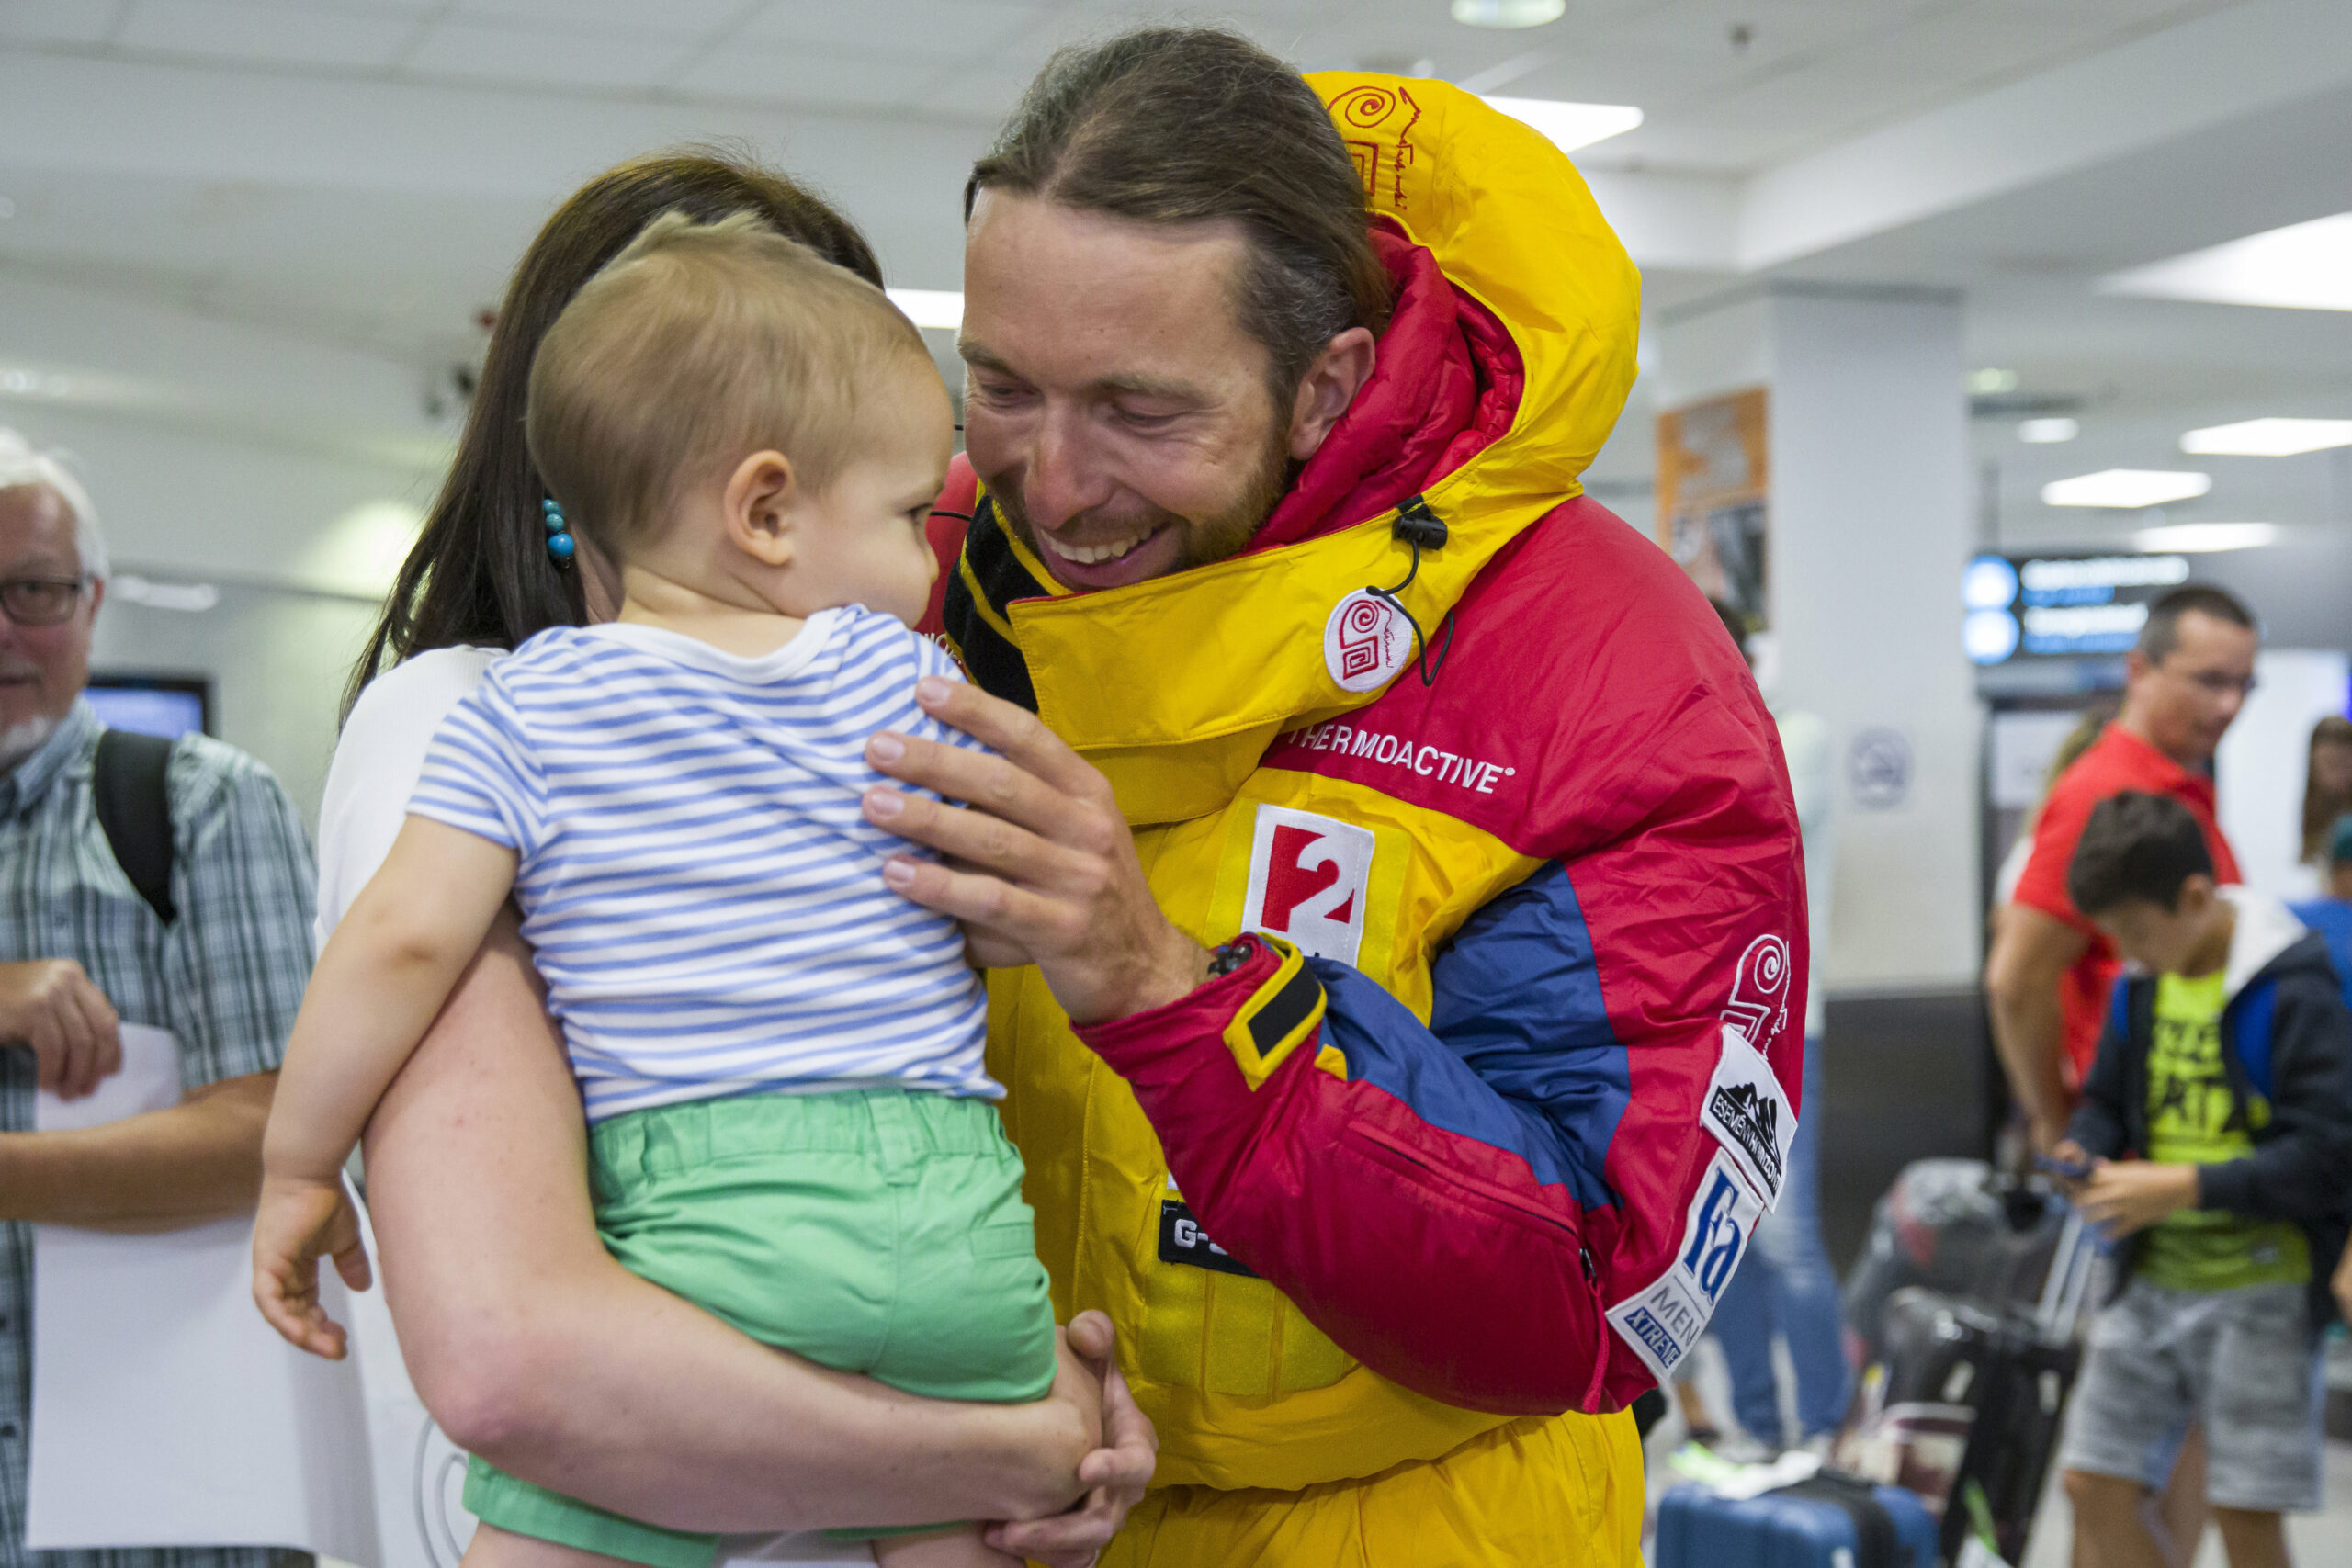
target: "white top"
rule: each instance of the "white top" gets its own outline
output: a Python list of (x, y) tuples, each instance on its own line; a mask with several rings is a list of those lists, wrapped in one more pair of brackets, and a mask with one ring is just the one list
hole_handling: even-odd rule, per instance
[(319, 886), (313, 935), (320, 950), (389, 852), (403, 822), (431, 739), (447, 715), (505, 650), (461, 646), (425, 651), (379, 675), (366, 687), (344, 727), (325, 782), (318, 834)]
[(818, 613), (788, 644), (758, 658), (738, 658), (687, 637), (634, 624), (549, 628), (496, 664), (440, 725), (408, 809), (516, 851), (515, 897), (592, 1122), (648, 1107), (749, 1093), (887, 1083), (957, 1095), (1001, 1097), (982, 1066), (987, 1002), (956, 923), (886, 886), (882, 867), (907, 841), (864, 820), (860, 796), (887, 779), (864, 761), (865, 741), (882, 728), (973, 749), (978, 743), (922, 712), (912, 692), (922, 675), (956, 676), (945, 653), (891, 617), (854, 606)]
[(1826, 1022), (1823, 975), (1827, 957), (1835, 871), (1833, 821), (1836, 782), (1834, 756), (1826, 723), (1810, 712), (1797, 711), (1775, 715), (1799, 822), (1807, 887), (1810, 961), (1804, 1032), (1808, 1041), (1823, 1034)]

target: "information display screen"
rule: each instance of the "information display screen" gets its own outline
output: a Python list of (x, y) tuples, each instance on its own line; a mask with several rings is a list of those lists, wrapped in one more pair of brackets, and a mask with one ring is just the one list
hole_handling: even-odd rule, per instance
[(209, 733), (210, 682), (198, 678), (94, 674), (84, 695), (107, 728), (171, 739), (188, 733)]
[(1980, 666), (1998, 665), (2016, 659), (2109, 657), (2128, 651), (2136, 641), (2153, 602), (2190, 578), (2188, 558), (2174, 553), (2029, 557), (1978, 556), (1962, 575), (1963, 645), (1969, 658)]

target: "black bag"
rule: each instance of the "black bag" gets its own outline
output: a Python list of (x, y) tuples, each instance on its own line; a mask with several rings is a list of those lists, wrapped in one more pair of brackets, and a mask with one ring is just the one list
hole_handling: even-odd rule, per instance
[(1877, 1205), (1862, 1254), (1849, 1272), (1842, 1290), (1843, 1317), (1867, 1365), (1883, 1359), (1886, 1304), (1903, 1288), (1920, 1287), (1968, 1300), (1995, 1303), (2032, 1301), (2044, 1284), (2063, 1224), (2063, 1208), (2046, 1191), (2007, 1179), (1981, 1160), (1935, 1158), (1906, 1166)]
[(2002, 1558), (2020, 1562), (2060, 1438), (2064, 1405), (2080, 1365), (2075, 1333), (2098, 1252), (2092, 1235), (2071, 1210), (2066, 1216), (2038, 1304), (2030, 1310), (2007, 1303), (1973, 1303), (1915, 1287), (1897, 1291), (1885, 1306), (1883, 1357), (1872, 1370), (1870, 1408), (1840, 1444), (1840, 1462), (1920, 1490), (1941, 1517), (1941, 1546), (1948, 1561), (1955, 1558), (1981, 1506)]
[(113, 854), (135, 889), (166, 926), (176, 918), (171, 890), (175, 850), (166, 777), (175, 742), (166, 739), (110, 728), (100, 736), (95, 758), (93, 785), (95, 811)]

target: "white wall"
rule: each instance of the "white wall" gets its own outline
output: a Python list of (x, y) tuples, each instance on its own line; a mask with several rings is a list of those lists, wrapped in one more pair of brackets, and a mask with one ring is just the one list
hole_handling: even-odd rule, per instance
[(119, 575), (217, 584), (218, 606), (197, 615), (153, 609), (116, 595), (100, 613), (94, 660), (101, 670), (204, 674), (215, 682), (215, 730), (274, 768), (311, 821), (333, 744), (338, 695), (381, 593), (439, 477), (448, 434), (424, 414), (423, 372), (384, 357), (100, 292), (0, 276), (0, 422), (70, 456), (90, 491)]
[[(1978, 968), (1975, 853), (1979, 711), (1959, 641), (1958, 577), (1970, 548), (1961, 305), (1954, 296), (1782, 286), (1665, 314), (1657, 324), (1659, 408), (1760, 383), (1770, 386), (1770, 586), (1777, 708), (1814, 712), (1827, 725), (1839, 775), (1827, 950), (1815, 957), (1826, 987), (1848, 991), (1971, 985)], [(1855, 795), (1851, 768), (1857, 739), (1893, 733), (1909, 754), (1909, 779), (1899, 801), (1869, 806)]]
[(2247, 886), (2287, 898), (2311, 897), (2320, 891), (2315, 875), (2301, 865), (2301, 819), (2311, 731), (2320, 717), (2346, 713), (2348, 686), (2352, 686), (2352, 660), (2336, 649), (2267, 649), (2256, 660), (2257, 686), (2226, 735), (2215, 760), (2220, 820)]

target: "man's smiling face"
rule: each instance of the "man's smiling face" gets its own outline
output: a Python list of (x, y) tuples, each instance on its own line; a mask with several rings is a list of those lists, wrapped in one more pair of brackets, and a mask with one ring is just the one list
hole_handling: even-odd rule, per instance
[(1295, 438), (1291, 408), (1276, 408), (1268, 350), (1240, 327), (1233, 299), (1247, 242), (1227, 222), (1159, 226), (1069, 208), (1031, 195), (982, 190), (967, 227), (965, 320), (959, 346), (967, 365), (967, 454), (1010, 527), (1063, 584), (1085, 591), (1129, 584), (1238, 553), (1265, 522), (1286, 486), (1291, 462), (1320, 441), (1329, 422)]

